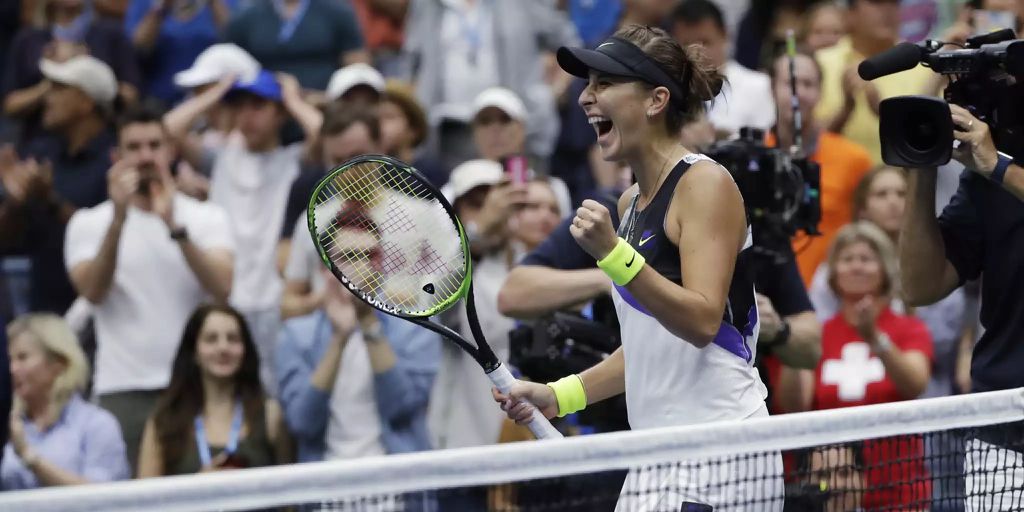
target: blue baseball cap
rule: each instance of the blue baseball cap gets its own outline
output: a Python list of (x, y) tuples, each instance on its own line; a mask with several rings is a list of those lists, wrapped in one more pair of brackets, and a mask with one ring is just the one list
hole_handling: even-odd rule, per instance
[(233, 93), (249, 93), (271, 101), (279, 102), (283, 99), (281, 89), (274, 74), (266, 70), (261, 70), (252, 81), (244, 81), (240, 79), (235, 82), (229, 91), (229, 95)]

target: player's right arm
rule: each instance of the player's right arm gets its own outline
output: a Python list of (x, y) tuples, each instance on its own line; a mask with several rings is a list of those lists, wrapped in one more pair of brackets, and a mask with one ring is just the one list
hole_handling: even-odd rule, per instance
[(937, 179), (936, 169), (929, 170), (913, 170), (908, 174), (909, 187), (907, 213), (902, 228), (899, 249), (902, 285), (906, 301), (913, 306), (919, 306), (931, 304), (948, 295), (959, 285), (960, 279), (958, 273), (946, 255), (945, 245), (935, 213), (935, 190)]
[[(532, 404), (549, 419), (558, 415), (558, 406), (554, 391), (549, 385), (518, 380), (507, 395), (501, 393), (496, 388), (491, 390), (495, 400), (499, 402), (510, 418), (522, 425), (531, 422)], [(625, 369), (623, 352), (621, 346), (604, 360), (579, 374), (585, 391), (588, 405), (592, 404), (625, 392)], [(623, 193), (618, 202), (619, 219), (622, 219), (624, 214), (637, 190), (635, 183)]]
[[(558, 403), (553, 389), (548, 385), (532, 382), (517, 380), (508, 395), (500, 393), (496, 388), (492, 389), (493, 397), (516, 423), (523, 425), (532, 422), (532, 408), (536, 407), (549, 419), (559, 415)], [(586, 396), (587, 406), (625, 392), (625, 371), (623, 349), (620, 347), (607, 358), (599, 363), (579, 374)]]

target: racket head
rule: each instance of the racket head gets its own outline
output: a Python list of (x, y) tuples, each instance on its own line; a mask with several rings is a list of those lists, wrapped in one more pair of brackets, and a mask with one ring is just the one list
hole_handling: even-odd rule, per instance
[(308, 228), (321, 260), (350, 292), (377, 309), (394, 316), (411, 319), (423, 319), (446, 311), (471, 291), (471, 260), (467, 236), (452, 206), (440, 191), (412, 167), (394, 158), (382, 155), (364, 155), (350, 160), (333, 169), (319, 182), (310, 198), (307, 211)]

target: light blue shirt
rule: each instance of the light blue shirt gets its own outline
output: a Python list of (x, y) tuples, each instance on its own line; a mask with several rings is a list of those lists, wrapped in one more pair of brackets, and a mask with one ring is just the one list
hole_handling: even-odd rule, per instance
[[(381, 442), (388, 454), (425, 450), (431, 448), (426, 419), (427, 405), (440, 358), (440, 337), (434, 333), (405, 320), (378, 313), (384, 334), (396, 356), (396, 365), (384, 373), (373, 374), (374, 395), (382, 427)], [(326, 433), (330, 415), (330, 392), (311, 386), (311, 377), (330, 344), (333, 330), (329, 320), (321, 310), (308, 315), (290, 319), (284, 323), (277, 345), (274, 364), (279, 385), (279, 397), (289, 429), (296, 439), (298, 463), (323, 460), (326, 448)]]
[[(125, 446), (120, 427), (113, 415), (98, 406), (85, 402), (77, 393), (68, 402), (57, 421), (44, 431), (40, 431), (34, 423), (24, 417), (24, 432), (27, 443), (38, 455), (40, 459), (77, 475), (90, 482), (103, 482), (128, 479), (130, 475)], [(9, 441), (5, 446), (3, 461), (0, 465), (0, 480), (3, 490), (36, 489), (40, 484), (36, 476), (15, 453), (12, 445)]]

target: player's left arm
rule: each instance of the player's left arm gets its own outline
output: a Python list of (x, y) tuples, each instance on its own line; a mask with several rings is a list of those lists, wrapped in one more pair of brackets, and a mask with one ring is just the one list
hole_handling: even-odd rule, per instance
[(743, 203), (738, 189), (729, 174), (713, 162), (698, 162), (691, 167), (679, 181), (665, 220), (666, 233), (678, 233), (676, 243), (679, 249), (682, 283), (671, 282), (648, 265), (625, 287), (663, 326), (675, 335), (701, 349), (711, 343), (720, 327), (737, 257), (746, 239), (747, 228)]
[(620, 346), (611, 355), (592, 367), (579, 374), (580, 379), (583, 383), (586, 394), (588, 405), (616, 396), (625, 392), (625, 383), (624, 379), (625, 367), (623, 350)]

